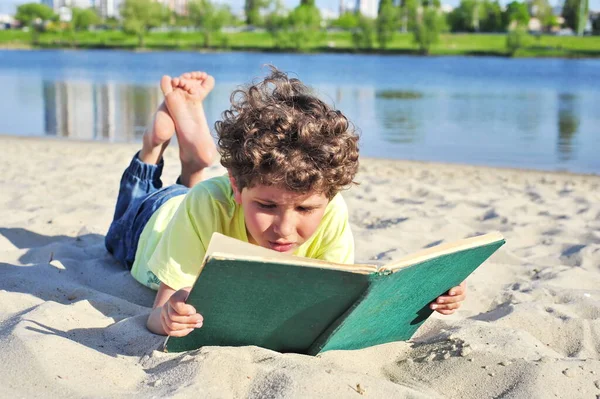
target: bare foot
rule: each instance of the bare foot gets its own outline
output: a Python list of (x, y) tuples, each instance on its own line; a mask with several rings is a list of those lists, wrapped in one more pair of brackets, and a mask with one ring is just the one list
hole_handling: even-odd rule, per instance
[[(147, 129), (143, 137), (143, 147), (140, 153), (139, 157), (141, 161), (150, 164), (157, 164), (160, 160), (164, 151), (168, 145), (175, 131), (175, 125), (164, 102), (159, 107), (155, 114), (151, 127)], [(171, 78), (167, 76), (163, 76), (161, 80), (161, 90), (164, 87), (171, 87)]]
[(203, 107), (203, 101), (209, 93), (213, 89), (215, 82), (213, 77), (204, 72), (192, 72), (184, 74), (180, 77), (171, 79), (171, 86), (161, 85), (165, 98), (165, 103), (174, 122), (179, 145), (180, 157), (182, 164), (182, 181), (185, 176), (185, 169), (188, 168), (188, 172), (195, 173), (211, 165), (216, 153), (216, 147), (210, 133)]

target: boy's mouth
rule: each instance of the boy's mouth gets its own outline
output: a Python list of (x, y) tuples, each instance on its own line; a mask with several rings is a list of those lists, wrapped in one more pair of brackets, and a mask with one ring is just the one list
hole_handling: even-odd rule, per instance
[(280, 252), (286, 252), (290, 251), (293, 247), (295, 243), (285, 242), (277, 242), (269, 241), (269, 245), (271, 249)]

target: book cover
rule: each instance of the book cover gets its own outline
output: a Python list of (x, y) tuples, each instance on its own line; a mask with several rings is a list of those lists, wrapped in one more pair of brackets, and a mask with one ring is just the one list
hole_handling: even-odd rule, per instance
[(168, 337), (163, 348), (170, 353), (196, 349), (202, 346), (237, 346), (254, 345), (278, 351), (314, 354), (333, 349), (357, 349), (389, 342), (409, 339), (432, 312), (428, 307), (429, 303), (452, 287), (459, 284), (503, 244), (504, 240), (498, 232), (427, 249), (380, 268), (373, 265), (344, 265), (286, 255), (214, 233), (199, 276), (187, 300), (204, 318), (203, 326), (184, 337)]

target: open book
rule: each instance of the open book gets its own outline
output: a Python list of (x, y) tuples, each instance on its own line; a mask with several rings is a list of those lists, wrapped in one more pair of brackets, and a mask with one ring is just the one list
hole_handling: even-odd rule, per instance
[(433, 300), (461, 282), (499, 248), (505, 241), (500, 233), (492, 233), (426, 249), (385, 266), (338, 264), (280, 253), (215, 233), (208, 247), (200, 273), (187, 300), (204, 318), (203, 326), (184, 337), (168, 337), (164, 345), (164, 351), (177, 352), (196, 349), (202, 346), (237, 346), (254, 345), (278, 351), (311, 354), (337, 349), (358, 349), (389, 342), (409, 339), (432, 312), (428, 306)]

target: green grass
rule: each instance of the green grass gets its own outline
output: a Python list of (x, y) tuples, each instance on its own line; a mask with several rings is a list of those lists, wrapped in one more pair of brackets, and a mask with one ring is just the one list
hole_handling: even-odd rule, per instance
[[(0, 46), (5, 48), (18, 47), (59, 48), (63, 47), (133, 49), (139, 47), (137, 38), (119, 31), (85, 32), (47, 32), (39, 35), (34, 46), (31, 33), (13, 30), (0, 31)], [(600, 36), (586, 37), (528, 36), (524, 47), (516, 52), (517, 57), (600, 57)], [(507, 56), (505, 45), (506, 39), (505, 34), (445, 34), (440, 36), (440, 41), (431, 47), (431, 55), (488, 55)], [(225, 49), (259, 51), (277, 51), (272, 36), (266, 32), (241, 32), (216, 35), (213, 39), (211, 47), (217, 49)], [(187, 50), (201, 50), (204, 46), (204, 37), (199, 33), (166, 32), (148, 34), (145, 38), (144, 47), (148, 49)], [(326, 33), (312, 51), (321, 52), (355, 52), (352, 41), (352, 35), (348, 32)], [(410, 33), (397, 33), (386, 49), (377, 48), (359, 51), (367, 53), (397, 53), (418, 54), (418, 49)]]

